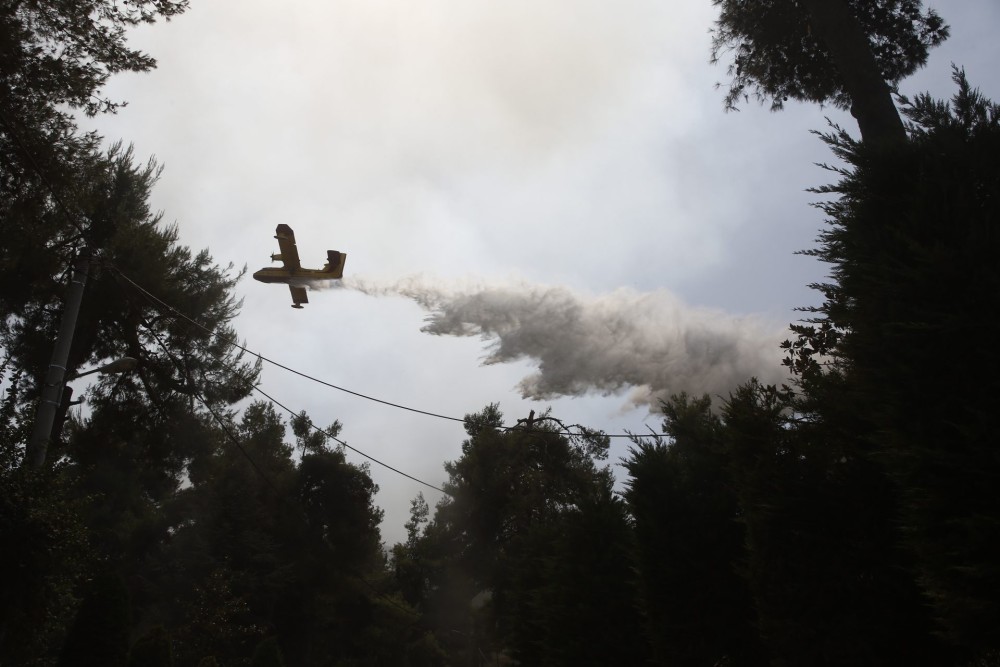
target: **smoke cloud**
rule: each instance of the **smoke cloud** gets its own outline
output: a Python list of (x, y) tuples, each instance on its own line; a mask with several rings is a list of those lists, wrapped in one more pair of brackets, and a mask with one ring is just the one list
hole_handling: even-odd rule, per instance
[(785, 327), (754, 317), (734, 317), (718, 311), (690, 306), (665, 289), (642, 293), (625, 288), (603, 295), (585, 295), (563, 287), (526, 284), (492, 285), (478, 284), (444, 285), (418, 276), (393, 283), (379, 284), (355, 278), (345, 279), (341, 286), (375, 296), (402, 296), (413, 300), (429, 312), (422, 330), (433, 335), (478, 336), (488, 342), (485, 365), (528, 359), (537, 364), (537, 371), (523, 378), (517, 387), (525, 398), (546, 400), (561, 396), (577, 396), (589, 393), (609, 395), (629, 390), (628, 402), (634, 406), (657, 406), (659, 401), (679, 392), (725, 396), (739, 384), (754, 376), (766, 383), (779, 383), (786, 380), (778, 344), (786, 336)]

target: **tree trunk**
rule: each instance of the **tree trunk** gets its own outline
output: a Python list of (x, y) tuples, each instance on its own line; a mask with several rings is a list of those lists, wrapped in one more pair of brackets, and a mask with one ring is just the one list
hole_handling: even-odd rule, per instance
[(852, 100), (851, 112), (857, 121), (864, 141), (868, 143), (879, 143), (888, 144), (906, 141), (905, 129), (893, 101), (891, 90), (881, 75), (870, 44), (860, 24), (850, 11), (844, 0), (799, 0), (812, 17), (811, 26), (816, 37), (826, 46)]

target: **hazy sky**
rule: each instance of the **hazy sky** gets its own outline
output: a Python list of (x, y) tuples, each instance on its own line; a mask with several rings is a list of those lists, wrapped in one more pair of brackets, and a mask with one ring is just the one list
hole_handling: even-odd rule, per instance
[[(246, 300), (236, 327), (250, 349), (333, 384), (396, 403), (457, 418), (497, 401), (510, 422), (551, 405), (561, 419), (617, 432), (658, 429), (657, 398), (681, 390), (719, 395), (752, 374), (780, 382), (778, 343), (797, 308), (817, 301), (806, 285), (823, 277), (824, 267), (793, 252), (811, 246), (823, 220), (806, 188), (830, 182), (832, 176), (814, 165), (832, 158), (810, 129), (825, 129), (827, 115), (857, 133), (850, 118), (834, 110), (795, 104), (777, 115), (752, 104), (739, 113), (723, 113), (724, 67), (709, 65), (711, 1), (608, 0), (426, 0), (417, 3), (398, 0), (193, 0), (189, 11), (171, 22), (137, 30), (131, 40), (160, 61), (154, 73), (116, 77), (107, 92), (130, 103), (119, 115), (86, 122), (110, 139), (133, 142), (138, 156), (154, 155), (166, 167), (152, 203), (179, 226), (183, 243), (253, 271), (269, 263), (277, 223), (293, 226), (304, 266), (321, 267), (328, 248), (347, 252), (344, 288), (312, 292), (305, 310), (291, 310), (287, 287), (244, 280), (238, 290)], [(262, 389), (319, 424), (342, 420), (347, 443), (437, 486), (446, 478), (441, 463), (459, 457), (462, 425), (373, 403), (265, 366)], [(996, 0), (957, 0), (936, 6), (952, 26), (952, 37), (901, 90), (951, 96), (950, 64), (964, 65), (973, 84), (1000, 99), (995, 31), (1000, 15)], [(387, 543), (401, 539), (411, 497), (421, 490), (433, 505), (440, 495), (373, 464)], [(623, 456), (627, 442), (615, 441), (612, 458)]]

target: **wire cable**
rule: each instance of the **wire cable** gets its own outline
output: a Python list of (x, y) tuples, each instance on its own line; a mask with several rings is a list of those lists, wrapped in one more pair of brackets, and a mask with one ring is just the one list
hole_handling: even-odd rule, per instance
[[(87, 219), (84, 214), (74, 215), (42, 169), (29, 148), (1, 108), (0, 120), (23, 151), (36, 174), (46, 187), (66, 218), (79, 234), (79, 238), (86, 243), (87, 231), (77, 218)], [(233, 340), (229, 344), (264, 361), (303, 378), (360, 398), (404, 410), (437, 418), (464, 423), (465, 419), (422, 410), (370, 396), (344, 388), (306, 374), (252, 351)], [(213, 410), (209, 403), (199, 391), (192, 389), (192, 394), (217, 423), (226, 436), (238, 450), (268, 487), (281, 496), (278, 488), (270, 477), (257, 463), (224, 419)], [(175, 315), (215, 337), (220, 335), (161, 300), (127, 276), (108, 259), (102, 258), (105, 264), (149, 299)], [(342, 446), (387, 469), (446, 495), (450, 495), (447, 491), (417, 478), (377, 459), (351, 446), (328, 431), (317, 426), (303, 416), (309, 427), (326, 435)], [(416, 610), (402, 605), (394, 598), (382, 592), (358, 572), (351, 571), (351, 575), (392, 606), (409, 615), (417, 615), (414, 625), (423, 622), (423, 615)], [(146, 328), (182, 376), (185, 372), (178, 360), (152, 328)], [(254, 390), (295, 417), (299, 415), (254, 385)], [(502, 429), (508, 431), (520, 428), (520, 424)], [(297, 505), (304, 518), (308, 521), (304, 508)], [(631, 437), (627, 435), (604, 435), (608, 437)], [(92, 249), (96, 257), (100, 257), (99, 249)], [(76, 240), (71, 238), (61, 245), (66, 245)], [(464, 635), (460, 631), (444, 628), (449, 631)], [(564, 435), (577, 435), (566, 431)]]
[[(295, 369), (269, 358), (242, 345), (234, 340), (226, 341), (233, 346), (272, 365), (311, 381), (360, 398), (404, 410), (442, 419), (464, 423), (464, 419), (423, 410), (395, 403), (338, 386)], [(108, 262), (109, 266), (119, 275), (135, 287), (139, 291), (176, 316), (181, 318), (211, 335), (217, 337), (221, 335), (186, 315), (149, 292), (126, 275), (112, 263)]]
[[(274, 366), (315, 383), (370, 401), (403, 410), (432, 417), (465, 424), (465, 419), (424, 410), (392, 402), (345, 388), (326, 381), (290, 367), (267, 357), (246, 347), (234, 340), (228, 340), (227, 343), (238, 349)], [(109, 267), (143, 294), (169, 312), (197, 327), (212, 336), (220, 337), (221, 335), (185, 314), (158, 298), (126, 275), (112, 263), (106, 260)], [(614, 438), (634, 438), (632, 434), (602, 434), (603, 437)], [(582, 435), (567, 429), (555, 432), (560, 435), (577, 436)], [(510, 426), (502, 426), (501, 430), (510, 431), (520, 428), (520, 423)], [(587, 430), (581, 427), (581, 431)]]
[[(450, 495), (444, 489), (424, 481), (374, 457), (359, 449), (355, 448), (328, 431), (317, 426), (309, 418), (304, 419), (310, 428), (323, 433), (345, 448), (389, 470), (409, 479), (446, 495)], [(194, 394), (202, 404), (220, 424), (229, 436), (256, 468), (257, 466), (228, 430), (201, 395), (196, 390)], [(153, 329), (147, 329), (167, 355), (179, 373), (183, 376), (184, 372), (183, 368)], [(284, 410), (294, 417), (299, 417), (300, 415), (262, 390), (259, 386), (250, 386), (251, 390), (255, 391), (265, 397), (268, 401)], [(124, 278), (139, 289), (148, 298), (154, 298), (148, 291), (141, 288), (116, 268), (114, 273)], [(154, 304), (159, 303), (165, 307), (169, 307), (159, 299), (155, 299)], [(192, 318), (184, 317), (186, 321), (197, 324)], [(213, 333), (205, 327), (199, 325), (201, 329)], [(246, 350), (237, 344), (238, 348)]]
[[(285, 502), (292, 504), (290, 499), (279, 491), (277, 486), (266, 472), (257, 463), (226, 423), (209, 405), (200, 392), (195, 391), (194, 394), (219, 425), (227, 437), (243, 455), (263, 481)], [(417, 615), (416, 623), (422, 622), (423, 617), (418, 611), (401, 605), (397, 600), (380, 590), (364, 576), (354, 568), (348, 573), (363, 584), (375, 594), (392, 606), (408, 615)], [(343, 446), (391, 470), (431, 488), (447, 494), (445, 491), (396, 469), (354, 448), (327, 431), (316, 426), (306, 418), (309, 426), (324, 433)], [(156, 333), (151, 330), (149, 331), (179, 372), (183, 372), (182, 366)], [(274, 404), (296, 416), (294, 412), (259, 389), (253, 388)], [(305, 509), (299, 503), (294, 504), (308, 526), (309, 519)], [(322, 541), (327, 542), (325, 535)]]
[[(331, 433), (327, 430), (317, 426), (306, 417), (305, 422), (311, 428), (326, 435), (342, 446), (385, 468), (405, 477), (446, 495), (452, 495), (445, 490), (422, 480), (398, 469), (373, 457), (366, 453), (351, 446)], [(294, 417), (301, 417), (301, 414), (295, 412), (265, 392), (257, 386), (252, 387), (252, 389), (263, 396), (272, 403), (289, 413)]]
[[(307, 374), (268, 358), (241, 345), (236, 340), (228, 341), (233, 346), (279, 368), (308, 380), (363, 399), (406, 411), (455, 422), (465, 423), (465, 419), (419, 409), (371, 396), (339, 386)], [(7, 116), (0, 110), (0, 119), (25, 153), (33, 169), (45, 185), (68, 220), (79, 233), (81, 239), (86, 240), (85, 231), (58, 193)], [(213, 336), (221, 335), (186, 315), (149, 292), (122, 272), (110, 260), (104, 259), (106, 265), (144, 294), (174, 314)], [(633, 438), (633, 434), (600, 434), (609, 438)], [(582, 435), (566, 429), (559, 435), (578, 436)], [(501, 428), (507, 431), (518, 429), (519, 425)], [(95, 255), (99, 255), (99, 251), (95, 250)], [(587, 430), (580, 427), (582, 433)]]
[[(276, 493), (278, 498), (291, 504), (286, 495), (282, 494), (269, 475), (260, 467), (228, 425), (210, 406), (200, 392), (194, 391), (193, 394), (217, 422), (227, 437), (243, 455), (262, 480)], [(409, 615), (417, 615), (417, 622), (422, 621), (422, 615), (414, 609), (405, 607), (392, 597), (382, 592), (363, 575), (352, 568), (350, 574), (378, 596), (397, 609)], [(342, 445), (392, 470), (432, 488), (443, 491), (416, 478), (395, 469), (351, 447), (331, 434), (307, 421), (310, 426), (325, 433)], [(151, 330), (149, 332), (157, 342), (179, 372), (183, 374), (183, 367), (174, 355), (156, 333)], [(309, 520), (304, 508), (296, 502), (295, 506), (308, 526)], [(290, 410), (258, 389), (256, 389), (273, 403), (286, 410)], [(326, 543), (327, 537), (322, 540)]]
[[(278, 491), (277, 487), (244, 447), (240, 441), (231, 431), (225, 422), (211, 407), (206, 399), (196, 389), (192, 388), (192, 393), (220, 426), (223, 431), (243, 455), (254, 469), (274, 491)], [(154, 330), (147, 328), (149, 333), (163, 350), (180, 375), (184, 377), (184, 368)]]

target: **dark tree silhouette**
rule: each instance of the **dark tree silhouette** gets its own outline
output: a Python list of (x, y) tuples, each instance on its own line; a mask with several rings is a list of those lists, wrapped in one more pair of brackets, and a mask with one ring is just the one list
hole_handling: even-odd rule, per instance
[(666, 418), (663, 427), (669, 441), (638, 439), (624, 463), (629, 475), (624, 496), (634, 520), (636, 563), (640, 581), (639, 595), (646, 620), (646, 629), (659, 664), (685, 666), (728, 664), (734, 666), (767, 664), (757, 630), (756, 614), (748, 585), (741, 575), (746, 566), (745, 527), (731, 475), (723, 420), (711, 411), (711, 400), (706, 396), (697, 400), (681, 395), (662, 406)]
[(718, 60), (730, 50), (734, 56), (728, 70), (732, 78), (725, 103), (732, 109), (743, 99), (753, 96), (777, 109), (788, 99), (831, 104), (851, 110), (866, 141), (904, 141), (904, 130), (890, 93), (896, 84), (925, 63), (929, 49), (944, 40), (948, 34), (947, 26), (933, 10), (923, 10), (921, 0), (893, 0), (878, 3), (865, 0), (762, 0), (748, 3), (740, 0), (712, 0), (722, 10), (714, 30), (713, 59)]
[(173, 667), (173, 659), (170, 636), (163, 626), (155, 626), (135, 642), (130, 650), (128, 667)]
[(903, 538), (914, 554), (920, 583), (952, 642), (977, 650), (996, 649), (994, 623), (1000, 612), (1000, 552), (991, 538), (1000, 520), (1000, 501), (994, 489), (1000, 471), (993, 425), (993, 398), (1000, 389), (1000, 356), (990, 337), (983, 335), (984, 314), (997, 309), (1000, 280), (996, 259), (1000, 246), (996, 222), (1000, 217), (1000, 172), (995, 157), (1000, 146), (1000, 109), (970, 87), (961, 71), (954, 74), (959, 90), (950, 104), (922, 95), (903, 109), (911, 121), (909, 143), (889, 150), (866, 146), (837, 131), (824, 138), (847, 165), (838, 184), (819, 190), (837, 197), (823, 206), (831, 225), (812, 254), (831, 264), (833, 281), (816, 286), (826, 297), (816, 316), (823, 328), (805, 329), (802, 341), (814, 348), (823, 331), (837, 332), (831, 354), (871, 424), (870, 447), (899, 489)]
[(58, 661), (58, 667), (126, 667), (129, 647), (130, 619), (128, 592), (120, 576), (110, 571), (98, 575), (92, 580), (86, 591), (74, 623), (69, 632)]
[[(597, 433), (572, 438), (558, 433), (563, 427), (548, 414), (523, 420), (515, 430), (501, 430), (502, 416), (495, 404), (466, 419), (467, 438), (460, 459), (446, 464), (448, 497), (439, 503), (434, 518), (413, 544), (399, 545), (396, 564), (406, 596), (420, 609), (453, 661), (474, 660), (478, 654), (505, 653), (523, 663), (535, 665), (641, 663), (647, 651), (634, 602), (629, 561), (630, 529), (624, 505), (613, 493), (610, 469), (595, 464), (607, 451), (608, 439)], [(414, 505), (413, 525), (418, 525), (421, 507)]]

